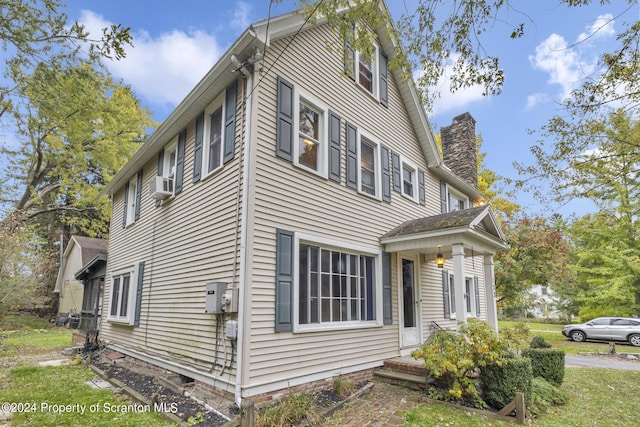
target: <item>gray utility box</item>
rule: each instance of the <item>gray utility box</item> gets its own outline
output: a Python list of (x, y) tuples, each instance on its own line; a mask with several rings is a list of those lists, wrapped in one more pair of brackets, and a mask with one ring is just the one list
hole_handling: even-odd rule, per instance
[(223, 305), (222, 300), (224, 294), (227, 288), (227, 283), (223, 282), (210, 282), (206, 284), (205, 311), (205, 313), (214, 314), (220, 314), (224, 313)]

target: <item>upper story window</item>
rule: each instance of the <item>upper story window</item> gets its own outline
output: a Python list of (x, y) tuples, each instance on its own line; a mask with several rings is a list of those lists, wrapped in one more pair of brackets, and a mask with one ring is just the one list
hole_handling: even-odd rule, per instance
[(296, 105), (296, 111), (294, 116), (296, 120), (295, 128), (298, 130), (298, 142), (294, 146), (293, 160), (296, 165), (302, 167), (325, 177), (327, 176), (327, 167), (328, 145), (327, 141), (328, 129), (328, 108), (311, 96), (296, 89), (295, 93)]
[(351, 45), (349, 40), (345, 40), (344, 61), (344, 71), (349, 76), (359, 85), (386, 107), (388, 104), (388, 80), (387, 59), (377, 44), (371, 47), (371, 52), (366, 52), (354, 49)]
[(135, 222), (136, 218), (136, 211), (140, 212), (138, 204), (140, 202), (138, 195), (138, 178), (134, 176), (129, 182), (125, 189), (125, 227)]
[(222, 166), (223, 135), (224, 99), (224, 92), (214, 100), (205, 111), (204, 137), (203, 146), (202, 176), (205, 177), (215, 172)]
[(402, 194), (417, 203), (419, 202), (419, 192), (418, 173), (418, 169), (416, 165), (405, 158), (403, 156), (401, 159), (401, 168), (402, 190)]
[(446, 197), (447, 203), (447, 207), (446, 212), (454, 212), (470, 208), (470, 202), (468, 197), (447, 185), (446, 188), (447, 193)]
[(169, 144), (165, 147), (164, 152), (163, 163), (162, 176), (167, 179), (167, 190), (173, 194), (174, 192), (174, 186), (176, 177), (177, 161), (178, 136)]
[(381, 196), (381, 184), (380, 180), (381, 176), (380, 167), (380, 145), (378, 141), (371, 136), (360, 130), (358, 131), (359, 139), (358, 151), (359, 159), (359, 191), (377, 198)]

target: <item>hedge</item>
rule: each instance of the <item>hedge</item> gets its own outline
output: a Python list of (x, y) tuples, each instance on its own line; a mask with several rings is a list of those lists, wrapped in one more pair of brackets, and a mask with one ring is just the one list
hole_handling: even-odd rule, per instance
[(530, 359), (534, 377), (542, 377), (548, 382), (556, 386), (560, 386), (563, 382), (565, 371), (565, 351), (555, 348), (529, 348), (522, 351), (522, 356)]
[(525, 401), (530, 402), (533, 374), (530, 359), (522, 357), (515, 357), (501, 361), (501, 365), (493, 363), (481, 368), (481, 373), (480, 378), (482, 386), (484, 401), (491, 407), (495, 409), (502, 409), (514, 399), (517, 392), (523, 392), (525, 395)]

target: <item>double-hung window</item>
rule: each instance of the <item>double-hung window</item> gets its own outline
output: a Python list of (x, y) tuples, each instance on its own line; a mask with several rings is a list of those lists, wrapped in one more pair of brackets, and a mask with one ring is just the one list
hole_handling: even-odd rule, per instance
[(419, 196), (418, 169), (416, 165), (403, 157), (401, 160), (401, 181), (402, 179), (401, 188), (402, 194), (417, 203), (419, 202)]
[(165, 147), (164, 151), (162, 175), (167, 181), (167, 190), (172, 193), (174, 193), (176, 175), (177, 161), (177, 155), (178, 137), (176, 137), (170, 144)]
[(110, 302), (108, 319), (111, 321), (132, 324), (133, 311), (135, 307), (136, 287), (136, 267), (131, 267), (111, 273), (111, 286), (109, 300)]
[(377, 99), (379, 96), (379, 89), (378, 85), (379, 77), (379, 50), (377, 46), (373, 46), (370, 55), (362, 51), (355, 51), (354, 54), (355, 79), (359, 86), (360, 86)]
[(126, 211), (126, 218), (125, 222), (126, 226), (135, 223), (135, 215), (138, 201), (137, 195), (138, 191), (137, 187), (139, 178), (135, 177), (130, 180), (126, 190), (127, 191), (126, 198), (126, 204), (127, 202)]
[(340, 248), (301, 239), (297, 243), (296, 265), (297, 277), (296, 296), (297, 328), (304, 330), (331, 327), (375, 325), (379, 315), (381, 279), (379, 254), (354, 248)]
[(381, 198), (381, 182), (380, 159), (380, 144), (376, 139), (359, 129), (358, 161), (359, 167), (359, 191), (377, 198)]
[(293, 160), (296, 165), (326, 178), (328, 171), (328, 108), (319, 101), (309, 95), (297, 90), (295, 98), (296, 103), (294, 115), (295, 119), (295, 127), (297, 130), (297, 143), (294, 143), (293, 151)]
[(202, 172), (202, 176), (205, 177), (215, 172), (222, 167), (224, 129), (223, 122), (225, 116), (224, 105), (224, 92), (214, 100), (205, 111), (204, 120), (203, 151)]
[(448, 192), (448, 211), (453, 212), (463, 210), (469, 207), (468, 198), (462, 194), (455, 191), (449, 187)]
[(455, 318), (456, 316), (455, 292), (455, 287), (454, 278), (453, 274), (449, 274), (449, 305), (451, 318)]

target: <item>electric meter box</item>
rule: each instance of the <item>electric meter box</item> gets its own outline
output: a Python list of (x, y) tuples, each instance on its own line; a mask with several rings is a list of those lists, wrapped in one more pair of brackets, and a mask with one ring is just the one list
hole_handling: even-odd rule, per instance
[(210, 282), (206, 284), (205, 309), (205, 313), (212, 314), (220, 314), (224, 313), (223, 304), (222, 302), (223, 296), (227, 288), (227, 283), (223, 282)]

